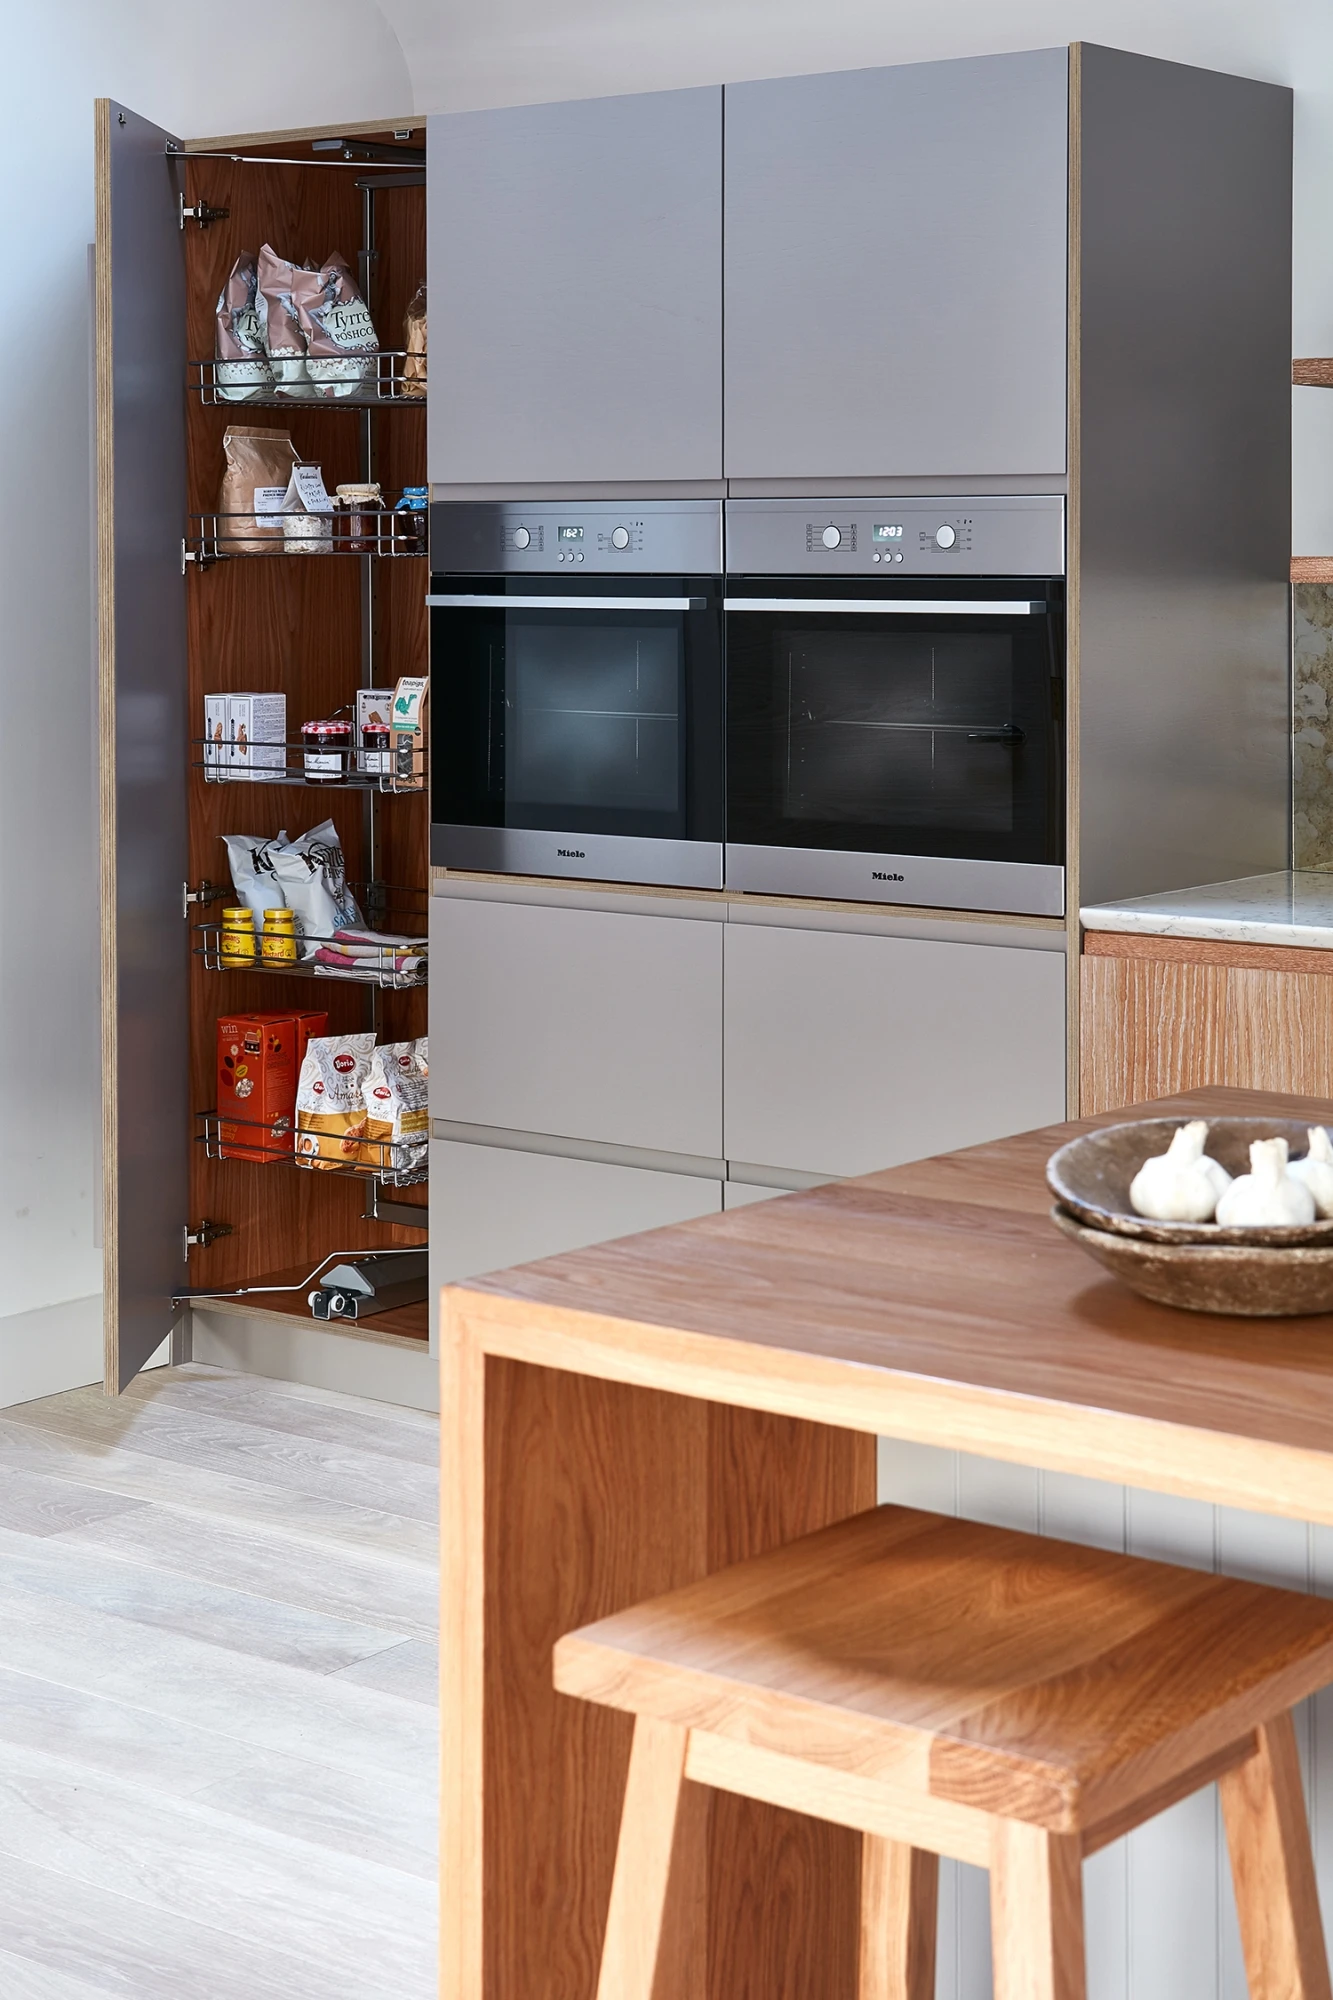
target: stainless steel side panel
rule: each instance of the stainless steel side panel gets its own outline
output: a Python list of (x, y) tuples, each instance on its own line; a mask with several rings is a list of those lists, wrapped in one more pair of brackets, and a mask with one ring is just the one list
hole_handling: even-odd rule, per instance
[(726, 88), (725, 459), (729, 478), (803, 479), (821, 476), (1059, 474), (1066, 462), (1068, 51), (1063, 48), (732, 84)]
[(723, 884), (721, 843), (622, 836), (566, 834), (544, 830), (435, 825), (431, 829), (431, 864), (468, 871), (576, 879), (635, 882), (688, 888), (719, 889)]
[[(826, 576), (884, 580), (925, 577), (943, 582), (975, 576), (1057, 577), (1066, 573), (1065, 502), (1062, 495), (961, 495), (835, 499), (735, 499), (725, 505), (727, 570), (733, 576)], [(955, 535), (951, 548), (940, 549), (935, 536), (944, 527)], [(836, 547), (825, 547), (824, 532), (835, 527), (839, 537)]]
[(432, 294), (427, 465), (432, 482), (500, 484), (522, 492), (544, 482), (603, 484), (721, 479), (722, 90), (709, 87), (447, 114), (428, 120), (428, 275)]
[(188, 756), (185, 593), (180, 541), (186, 508), (183, 382), (186, 308), (177, 165), (167, 153), (168, 133), (105, 99), (97, 106), (97, 249), (98, 542), (106, 1388), (120, 1392), (178, 1321), (172, 1294), (188, 1282), (181, 1235), (188, 1218), (190, 1148), (188, 950), (180, 897), (187, 866), (186, 787)]
[(1064, 915), (1064, 869), (1060, 866), (751, 845), (728, 843), (725, 852), (726, 888), (747, 892), (1055, 917)]
[[(581, 574), (645, 573), (714, 576), (722, 569), (722, 502), (715, 500), (546, 501), (529, 499), (517, 502), (437, 500), (430, 508), (430, 553), (433, 572), (463, 574), (548, 575), (575, 584)], [(576, 548), (580, 560), (565, 561), (574, 551), (561, 542), (560, 528), (581, 529)], [(618, 530), (626, 546), (615, 546)]]

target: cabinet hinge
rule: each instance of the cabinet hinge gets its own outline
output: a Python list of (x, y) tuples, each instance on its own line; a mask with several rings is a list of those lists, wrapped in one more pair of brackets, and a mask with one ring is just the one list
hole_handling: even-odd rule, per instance
[(182, 1229), (182, 1259), (188, 1263), (189, 1252), (192, 1247), (208, 1248), (217, 1240), (233, 1233), (233, 1226), (203, 1218), (193, 1231), (187, 1223)]
[(195, 221), (200, 229), (206, 229), (215, 221), (229, 218), (230, 212), (229, 207), (214, 207), (201, 197), (198, 203), (192, 206), (186, 204), (183, 191), (179, 196), (180, 229), (184, 229), (187, 218)]
[(197, 905), (206, 907), (225, 898), (227, 892), (225, 888), (212, 884), (208, 878), (203, 878), (198, 886), (192, 889), (187, 881), (182, 883), (182, 918), (188, 921), (191, 905)]

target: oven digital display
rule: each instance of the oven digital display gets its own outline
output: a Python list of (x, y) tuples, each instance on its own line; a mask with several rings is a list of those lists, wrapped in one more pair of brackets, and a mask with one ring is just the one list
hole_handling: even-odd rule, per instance
[(584, 528), (580, 525), (558, 525), (557, 530), (557, 539), (561, 542), (579, 542), (584, 538)]
[(872, 532), (872, 540), (877, 543), (901, 539), (904, 533), (903, 524), (884, 524), (878, 523), (873, 525)]

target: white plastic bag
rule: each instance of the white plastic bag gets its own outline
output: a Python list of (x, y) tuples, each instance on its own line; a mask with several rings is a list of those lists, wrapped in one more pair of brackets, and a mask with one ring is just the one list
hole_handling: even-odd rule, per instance
[(302, 960), (314, 959), (320, 940), (331, 939), (340, 928), (362, 924), (360, 911), (347, 886), (344, 855), (334, 823), (331, 819), (273, 853), (273, 874), (288, 907), (294, 910)]

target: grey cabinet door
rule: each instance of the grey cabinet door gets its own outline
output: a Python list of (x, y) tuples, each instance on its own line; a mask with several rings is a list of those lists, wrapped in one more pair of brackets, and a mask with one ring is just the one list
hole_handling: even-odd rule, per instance
[(575, 1159), (435, 1140), (431, 1142), (432, 1284), (441, 1284), (716, 1212), (721, 1209), (721, 1182)]
[(428, 265), (430, 296), (429, 474), (432, 482), (501, 484), (520, 489), (551, 482), (715, 481), (721, 477), (721, 89), (706, 88), (437, 116), (428, 127)]
[(764, 479), (893, 476), (1056, 475), (1066, 468), (1068, 51), (1061, 49), (738, 84), (726, 90), (725, 434), (727, 476)]
[(725, 1135), (728, 1160), (837, 1176), (863, 1173), (1057, 1121), (1065, 1117), (1065, 959), (1061, 952), (738, 924), (726, 926)]
[(432, 1043), (431, 1112), (435, 1119), (712, 1159), (721, 1157), (722, 1054), (722, 922), (446, 897), (432, 899)]
[(96, 367), (106, 1379), (109, 1394), (122, 1390), (175, 1324), (173, 1293), (186, 1279), (181, 1232), (187, 1220), (189, 1142), (187, 936), (180, 903), (186, 867), (186, 627), (181, 555), (185, 518), (185, 298), (177, 172), (165, 132), (108, 100), (97, 101)]

